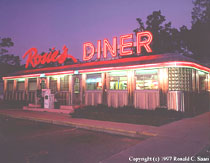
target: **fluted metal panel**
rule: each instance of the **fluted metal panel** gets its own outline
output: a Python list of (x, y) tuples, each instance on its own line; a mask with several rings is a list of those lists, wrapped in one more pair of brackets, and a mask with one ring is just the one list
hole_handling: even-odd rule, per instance
[(125, 90), (119, 90), (115, 91), (108, 91), (107, 98), (108, 106), (111, 107), (117, 107), (115, 108), (119, 107), (126, 106), (128, 105), (128, 92)]
[(137, 89), (134, 93), (134, 106), (135, 108), (146, 109), (153, 110), (157, 107), (159, 106), (159, 100), (160, 102), (159, 95), (159, 91), (157, 90), (138, 90), (137, 92)]
[(185, 96), (187, 96), (187, 94), (185, 95), (186, 94), (182, 91), (169, 91), (168, 94), (167, 98), (168, 102), (168, 109), (172, 109), (178, 111), (184, 111), (185, 105)]
[(86, 91), (85, 94), (85, 105), (93, 105), (91, 106), (95, 105), (103, 103), (102, 102), (102, 91)]

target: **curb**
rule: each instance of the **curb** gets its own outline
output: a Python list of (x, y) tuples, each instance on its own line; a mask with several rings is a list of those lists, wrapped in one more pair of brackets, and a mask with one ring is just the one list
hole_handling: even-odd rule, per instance
[(36, 118), (30, 117), (18, 116), (5, 113), (0, 113), (2, 115), (8, 116), (9, 117), (21, 119), (34, 121), (38, 122), (42, 122), (52, 124), (66, 126), (68, 126), (83, 129), (94, 131), (96, 131), (111, 134), (125, 136), (135, 138), (145, 138), (157, 136), (158, 134), (143, 131), (141, 132), (135, 131), (131, 131), (119, 129), (103, 127), (100, 127), (91, 125), (87, 125), (79, 123), (67, 122), (55, 120), (51, 120), (43, 118)]

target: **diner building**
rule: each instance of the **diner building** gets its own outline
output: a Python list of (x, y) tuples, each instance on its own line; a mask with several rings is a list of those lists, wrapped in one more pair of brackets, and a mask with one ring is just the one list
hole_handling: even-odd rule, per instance
[(209, 109), (209, 102), (210, 98), (209, 94), (210, 88), (210, 75), (209, 77), (210, 68), (193, 59), (180, 54), (160, 54), (158, 55), (146, 55), (127, 58), (113, 59), (101, 61), (93, 61), (62, 66), (36, 69), (30, 69), (12, 73), (7, 76), (3, 77), (4, 83), (4, 100), (11, 101), (25, 101), (29, 104), (40, 105), (40, 99), (38, 95), (42, 89), (49, 89), (61, 106), (80, 106), (104, 104), (116, 108), (124, 106), (132, 106), (137, 109), (146, 109), (153, 110), (159, 107), (164, 107), (166, 108), (184, 112), (193, 112), (202, 108)]

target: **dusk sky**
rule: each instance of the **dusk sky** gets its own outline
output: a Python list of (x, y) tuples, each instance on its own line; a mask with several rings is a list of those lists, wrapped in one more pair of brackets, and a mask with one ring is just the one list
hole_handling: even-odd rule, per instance
[(0, 0), (0, 18), (1, 22), (0, 29), (0, 37), (11, 37), (15, 45), (9, 49), (10, 53), (21, 56), (29, 49), (32, 47), (36, 47), (39, 53), (44, 51), (48, 51), (49, 48), (56, 47), (56, 49), (62, 49), (63, 45), (66, 45), (69, 49), (69, 53), (75, 57), (81, 59), (82, 57), (82, 44), (89, 41), (96, 45), (97, 40), (102, 40), (107, 37), (111, 41), (114, 36), (117, 36), (118, 40), (120, 35), (132, 33), (133, 29), (137, 28), (138, 26), (136, 18), (140, 17), (145, 22), (147, 16), (154, 11), (161, 10), (162, 15), (166, 16), (166, 22), (171, 21), (173, 27), (180, 28), (183, 24), (190, 28), (191, 24), (191, 12), (193, 7), (192, 0)]

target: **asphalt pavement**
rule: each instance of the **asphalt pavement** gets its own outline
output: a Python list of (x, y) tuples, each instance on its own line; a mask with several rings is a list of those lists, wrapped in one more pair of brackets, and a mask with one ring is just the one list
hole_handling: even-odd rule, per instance
[(38, 122), (27, 120), (16, 119), (1, 115), (0, 116), (0, 162), (3, 163), (96, 163), (108, 158), (117, 153), (143, 141), (142, 139), (135, 139), (122, 136), (119, 136), (96, 132), (65, 126), (56, 125)]
[[(45, 122), (51, 124), (59, 124), (65, 126), (69, 126), (79, 128), (84, 128), (95, 131), (100, 131), (102, 135), (106, 133), (116, 134), (117, 139), (122, 137), (118, 135), (125, 135), (138, 138), (140, 138), (135, 140), (143, 140), (143, 141), (135, 143), (128, 147), (114, 152), (110, 155), (105, 156), (97, 160), (103, 163), (112, 163), (143, 162), (164, 162), (162, 163), (171, 162), (210, 162), (210, 154), (209, 150), (210, 142), (210, 111), (197, 116), (189, 118), (185, 118), (181, 120), (177, 121), (158, 127), (142, 125), (138, 125), (122, 123), (102, 121), (91, 120), (75, 118), (72, 118), (68, 115), (48, 113), (43, 113), (33, 112), (18, 110), (0, 110), (0, 114), (12, 117), (24, 119), (29, 119), (34, 121), (38, 121)], [(114, 144), (114, 141), (105, 141), (102, 139), (97, 143), (101, 143), (102, 146), (109, 144), (113, 144), (113, 149), (120, 144)], [(89, 149), (85, 148), (87, 151), (80, 150), (87, 153), (87, 157), (88, 156), (92, 146), (90, 144)], [(81, 142), (86, 139), (85, 137), (81, 137)], [(101, 153), (106, 153), (106, 150), (104, 148)], [(85, 162), (91, 161), (92, 156)], [(96, 153), (95, 158), (101, 155)], [(97, 151), (100, 151), (100, 147)], [(186, 160), (192, 158), (192, 160)]]

